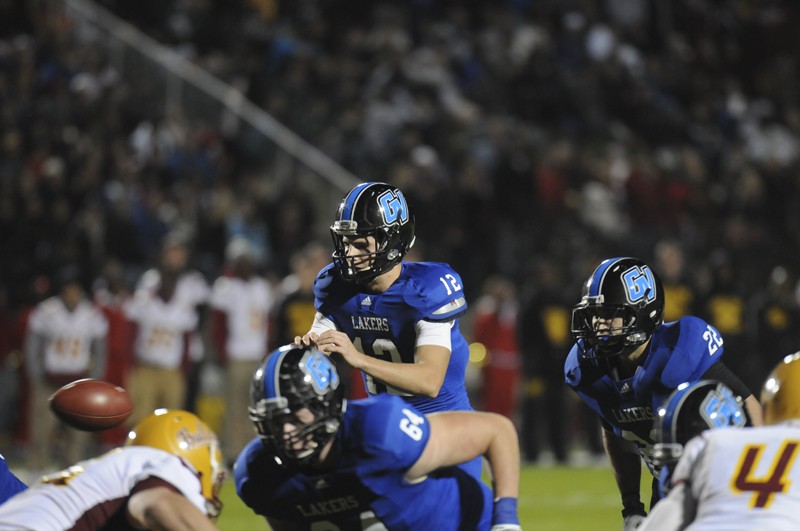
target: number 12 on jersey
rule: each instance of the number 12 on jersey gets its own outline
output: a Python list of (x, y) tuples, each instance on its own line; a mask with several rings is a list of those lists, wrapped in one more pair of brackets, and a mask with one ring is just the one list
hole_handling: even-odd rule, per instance
[(451, 274), (447, 274), (443, 277), (439, 277), (440, 283), (441, 281), (447, 291), (447, 295), (450, 295), (455, 292), (462, 290), (462, 286), (458, 282), (456, 278)]

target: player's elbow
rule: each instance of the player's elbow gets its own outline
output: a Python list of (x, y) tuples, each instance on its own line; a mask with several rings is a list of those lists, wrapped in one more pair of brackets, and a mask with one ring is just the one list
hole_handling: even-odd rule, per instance
[(423, 387), (417, 394), (424, 397), (429, 398), (434, 398), (438, 397), (439, 392), (442, 386), (436, 387)]
[(418, 395), (423, 396), (429, 398), (436, 398), (439, 394), (443, 385), (443, 381), (439, 379), (434, 380), (433, 379), (429, 380), (422, 380), (420, 383), (420, 387), (417, 392)]

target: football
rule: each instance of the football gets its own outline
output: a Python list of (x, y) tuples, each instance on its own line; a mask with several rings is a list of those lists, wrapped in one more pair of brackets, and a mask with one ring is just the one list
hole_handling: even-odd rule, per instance
[(49, 407), (57, 417), (65, 423), (74, 428), (85, 431), (100, 431), (114, 427), (125, 421), (133, 411), (133, 402), (125, 389), (108, 382), (97, 379), (81, 379), (70, 383), (58, 389), (49, 399)]

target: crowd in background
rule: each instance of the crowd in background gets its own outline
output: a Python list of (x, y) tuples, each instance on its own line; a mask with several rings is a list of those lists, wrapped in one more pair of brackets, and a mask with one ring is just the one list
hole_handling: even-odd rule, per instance
[[(651, 262), (667, 286), (667, 319), (690, 313), (704, 317), (721, 331), (726, 341), (726, 361), (755, 388), (780, 356), (800, 349), (800, 80), (796, 34), (799, 7), (793, 2), (638, 1), (103, 0), (100, 3), (240, 90), (254, 102), (364, 180), (386, 180), (405, 190), (417, 220), (418, 258), (449, 262), (461, 275), (474, 310), (466, 319), (477, 326), (485, 314), (496, 315), (488, 338), (504, 335), (479, 387), (509, 414), (520, 417), (528, 458), (536, 458), (540, 437), (532, 426), (548, 426), (556, 454), (569, 446), (564, 437), (593, 430), (574, 426), (563, 384), (563, 360), (569, 347), (569, 307), (577, 301), (583, 280), (603, 257), (626, 254)], [(16, 380), (25, 335), (25, 315), (37, 304), (55, 293), (58, 277), (68, 265), (77, 269), (88, 294), (107, 286), (108, 274), (131, 292), (143, 272), (157, 264), (167, 235), (179, 234), (191, 247), (191, 264), (210, 283), (224, 272), (226, 247), (237, 236), (249, 240), (261, 266), (261, 272), (277, 287), (304, 258), (298, 253), (318, 238), (306, 229), (333, 215), (335, 205), (319, 213), (306, 198), (312, 192), (289, 184), (277, 185), (259, 169), (262, 148), (214, 129), (189, 127), (183, 117), (167, 114), (149, 98), (147, 78), (123, 79), (98, 48), (77, 42), (53, 1), (0, 4), (0, 356), (9, 385), (0, 385), (5, 434), (18, 428), (20, 394)], [(490, 387), (510, 367), (524, 375), (511, 406)]]

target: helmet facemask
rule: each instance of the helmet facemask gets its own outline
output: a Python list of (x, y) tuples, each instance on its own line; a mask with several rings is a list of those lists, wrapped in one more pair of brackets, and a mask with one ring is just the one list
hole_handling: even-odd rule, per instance
[(626, 356), (648, 340), (649, 335), (638, 326), (636, 311), (629, 306), (619, 305), (605, 305), (597, 302), (598, 297), (585, 297), (581, 303), (573, 308), (572, 319), (572, 332), (576, 339), (583, 339), (585, 344), (594, 351), (595, 357), (602, 358), (608, 358), (618, 356)]
[[(331, 232), (335, 250), (333, 254), (334, 263), (344, 279), (351, 282), (366, 283), (372, 280), (401, 262), (405, 252), (399, 251), (399, 231), (397, 227), (379, 228), (360, 232), (352, 227), (358, 223), (354, 221), (335, 221), (331, 228)], [(348, 255), (348, 249), (354, 239), (363, 238), (374, 238), (375, 251)]]
[(319, 404), (295, 404), (293, 409), (283, 397), (260, 401), (254, 408), (250, 408), (250, 418), (254, 423), (257, 432), (264, 442), (273, 448), (280, 457), (300, 465), (313, 464), (319, 462), (321, 452), (330, 439), (334, 437), (340, 425), (340, 419), (325, 413), (325, 407)]

